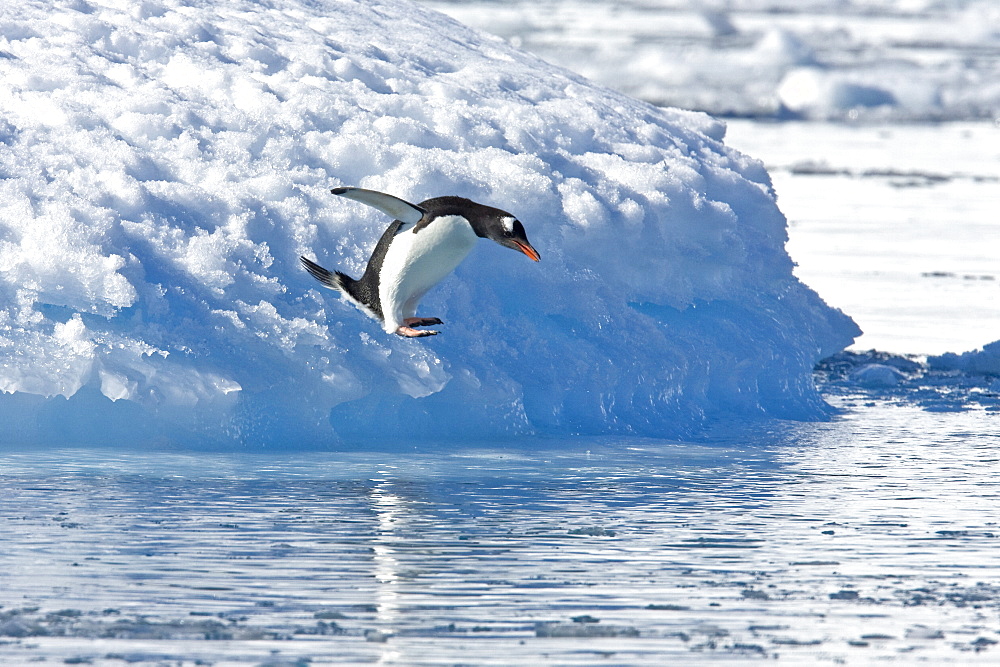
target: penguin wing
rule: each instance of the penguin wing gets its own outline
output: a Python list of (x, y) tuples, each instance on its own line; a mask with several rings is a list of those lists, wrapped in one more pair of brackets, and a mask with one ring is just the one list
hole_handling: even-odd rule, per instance
[(376, 191), (353, 187), (341, 187), (330, 190), (334, 194), (360, 202), (377, 209), (394, 218), (410, 225), (418, 223), (425, 215), (424, 209), (393, 196)]

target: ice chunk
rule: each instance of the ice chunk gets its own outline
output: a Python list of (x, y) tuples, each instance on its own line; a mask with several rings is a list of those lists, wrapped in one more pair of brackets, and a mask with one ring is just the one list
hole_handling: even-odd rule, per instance
[[(91, 0), (86, 13), (63, 5), (6, 3), (0, 10), (5, 37), (0, 78), (5, 114), (0, 126), (0, 418), (13, 420), (20, 441), (151, 441), (214, 446), (326, 447), (339, 441), (506, 437), (534, 433), (636, 433), (671, 437), (694, 433), (709, 416), (817, 418), (826, 411), (810, 375), (815, 361), (849, 345), (858, 328), (793, 277), (784, 223), (763, 165), (723, 145), (724, 125), (701, 114), (657, 108), (614, 93), (410, 2), (317, 1), (144, 3), (140, 11), (114, 0)], [(325, 265), (357, 276), (389, 219), (377, 211), (329, 195), (330, 186), (375, 188), (412, 201), (452, 193), (506, 209), (518, 216), (544, 260), (536, 264), (486, 242), (423, 302), (422, 314), (444, 319), (443, 336), (421, 340), (396, 339), (300, 269), (298, 255), (313, 255)]]
[(1000, 340), (982, 346), (981, 350), (965, 352), (960, 354), (950, 353), (928, 357), (928, 363), (931, 368), (941, 370), (955, 370), (973, 374), (988, 375), (1000, 375)]
[(897, 385), (907, 377), (894, 367), (882, 364), (868, 364), (859, 368), (851, 373), (850, 378), (862, 386), (869, 387), (889, 387)]
[(823, 116), (850, 110), (886, 106), (895, 106), (898, 102), (891, 91), (877, 85), (855, 82), (844, 76), (816, 67), (803, 67), (791, 70), (783, 79), (778, 88), (778, 96), (786, 107), (797, 112)]
[(813, 64), (815, 60), (815, 55), (812, 49), (795, 34), (789, 31), (776, 28), (767, 31), (754, 48), (753, 54), (760, 62), (778, 67), (782, 67), (795, 65), (802, 66)]

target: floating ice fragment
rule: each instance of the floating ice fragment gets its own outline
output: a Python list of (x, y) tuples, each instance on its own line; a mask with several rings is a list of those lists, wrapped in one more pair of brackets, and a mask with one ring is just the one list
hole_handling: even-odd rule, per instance
[(852, 372), (850, 378), (862, 386), (869, 387), (889, 387), (897, 385), (907, 377), (894, 367), (882, 364), (867, 364)]
[(639, 632), (635, 627), (625, 626), (607, 625), (596, 623), (576, 623), (547, 622), (537, 624), (535, 629), (536, 637), (563, 638), (628, 637), (639, 637)]
[(800, 67), (787, 73), (778, 88), (778, 96), (786, 107), (796, 112), (815, 115), (884, 106), (895, 106), (898, 101), (891, 91), (872, 84), (856, 82), (842, 75), (815, 67)]
[(982, 346), (981, 350), (966, 352), (960, 354), (950, 353), (928, 357), (928, 364), (932, 369), (945, 370), (955, 370), (984, 375), (1000, 375), (1000, 340)]

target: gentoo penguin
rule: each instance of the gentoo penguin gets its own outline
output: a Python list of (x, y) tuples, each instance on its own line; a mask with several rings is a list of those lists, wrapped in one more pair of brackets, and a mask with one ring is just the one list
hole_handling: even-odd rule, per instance
[(424, 295), (458, 266), (471, 251), (478, 237), (488, 238), (506, 247), (520, 251), (536, 262), (541, 257), (528, 241), (522, 224), (510, 213), (456, 196), (434, 197), (415, 205), (388, 194), (354, 187), (342, 187), (331, 190), (334, 194), (367, 204), (395, 218), (380, 238), (359, 281), (339, 271), (331, 272), (305, 257), (299, 257), (305, 269), (326, 287), (339, 291), (350, 301), (373, 318), (382, 322), (384, 331), (406, 337), (434, 336), (438, 331), (414, 328), (442, 323), (441, 319), (415, 317), (417, 305)]

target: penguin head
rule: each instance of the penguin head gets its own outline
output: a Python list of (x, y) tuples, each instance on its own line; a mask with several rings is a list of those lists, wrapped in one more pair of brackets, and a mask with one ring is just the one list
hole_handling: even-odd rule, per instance
[(534, 261), (540, 261), (540, 255), (533, 247), (528, 240), (522, 223), (513, 216), (506, 212), (494, 209), (496, 213), (487, 217), (480, 236), (490, 239), (503, 246), (522, 252)]
[(422, 221), (416, 225), (417, 229), (436, 216), (457, 215), (467, 220), (477, 236), (489, 239), (503, 246), (522, 252), (534, 261), (539, 261), (540, 256), (527, 239), (523, 225), (515, 216), (503, 210), (477, 203), (461, 197), (445, 196), (422, 201), (419, 206), (424, 213)]

